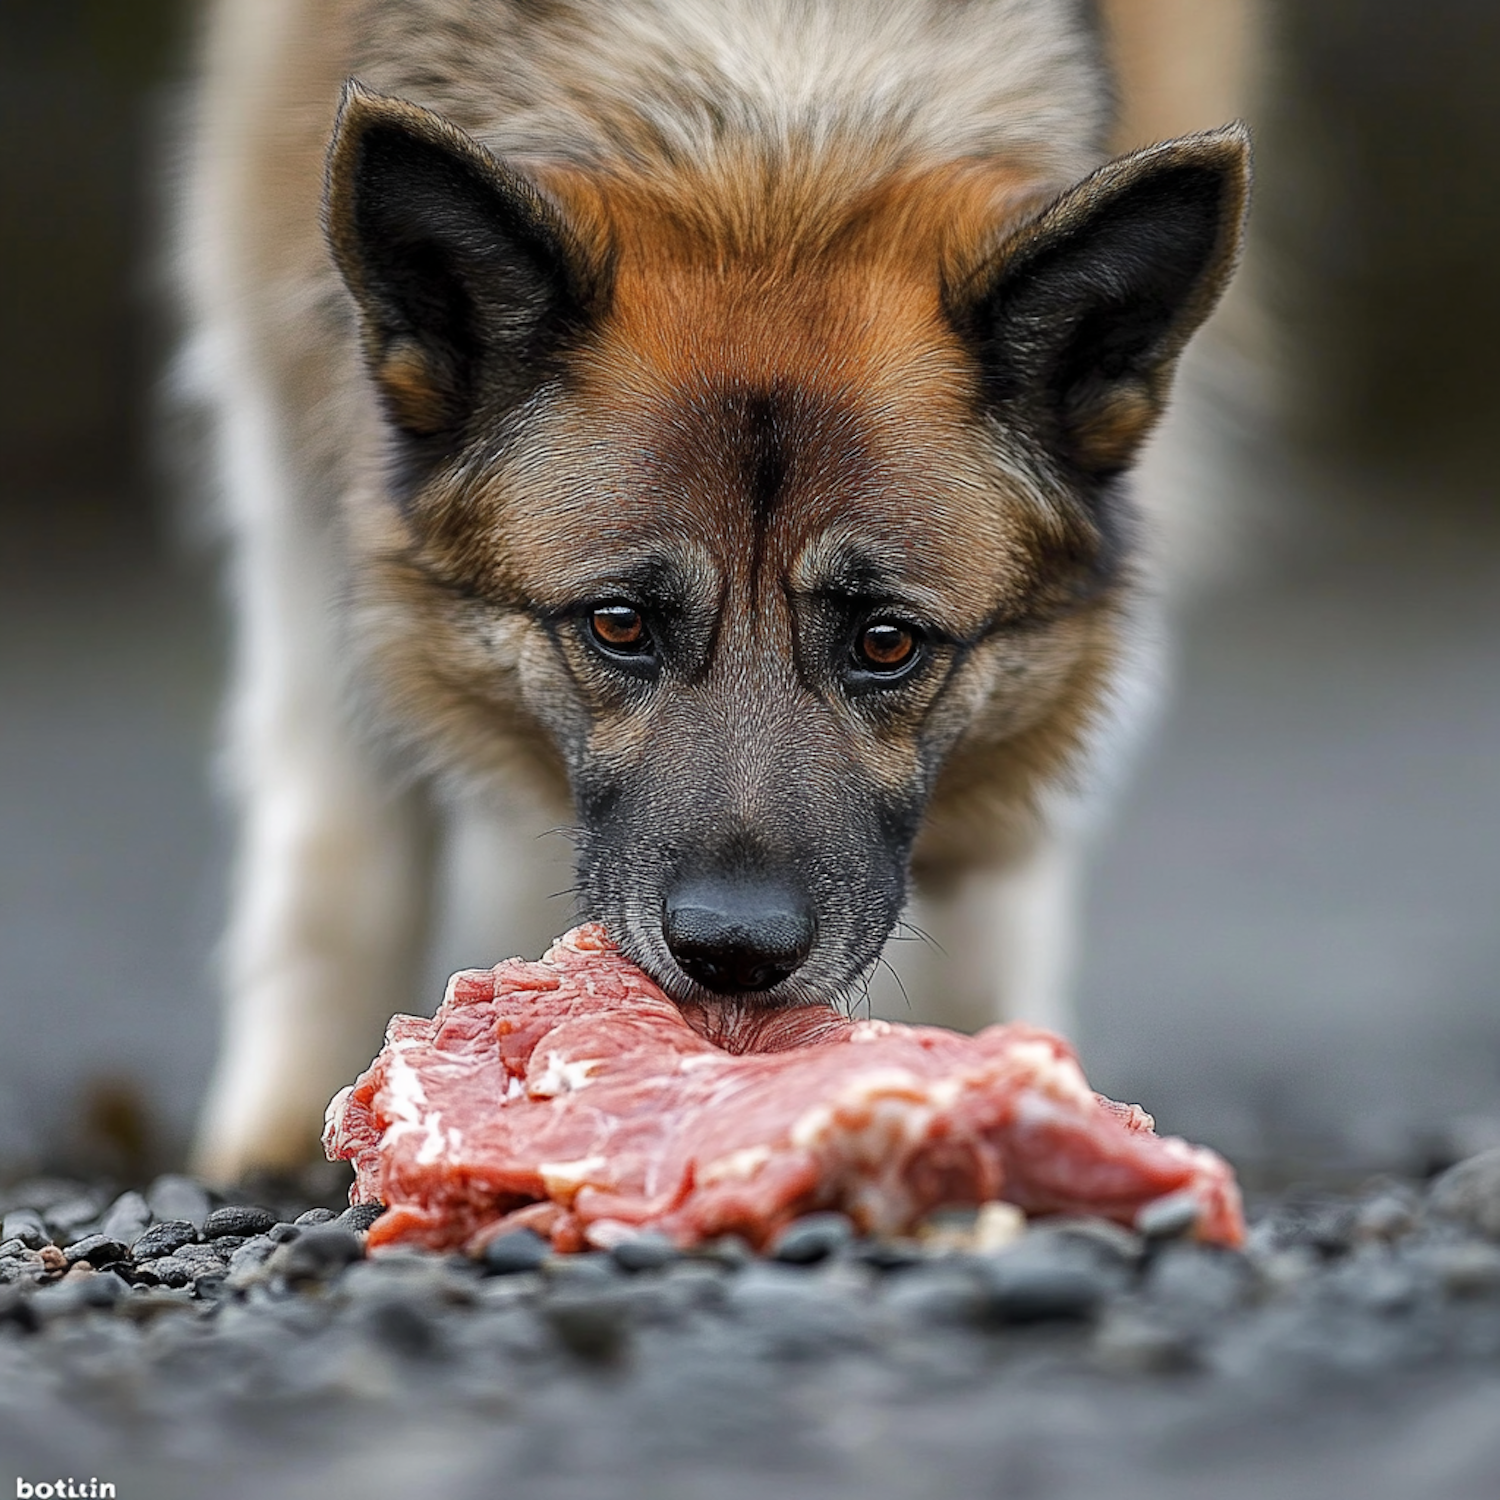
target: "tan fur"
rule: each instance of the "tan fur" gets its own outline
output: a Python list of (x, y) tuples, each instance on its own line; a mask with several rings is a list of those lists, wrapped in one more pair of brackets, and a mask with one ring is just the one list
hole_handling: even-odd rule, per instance
[[(1059, 807), (1083, 797), (1127, 692), (1146, 567), (1124, 567), (1090, 584), (1108, 542), (1096, 523), (975, 417), (975, 365), (949, 317), (951, 299), (1056, 226), (1050, 200), (1104, 161), (1110, 93), (1096, 45), (1063, 0), (824, 0), (644, 0), (474, 6), (455, 0), (219, 0), (211, 22), (186, 234), (191, 297), (227, 408), (255, 414), (274, 484), (228, 475), (245, 619), (233, 770), (248, 822), (230, 953), (233, 1024), (256, 1041), (227, 1050), (200, 1144), (199, 1166), (217, 1176), (299, 1155), (311, 1112), (370, 1052), (369, 1020), (335, 1023), (318, 989), (360, 933), (370, 970), (366, 1010), (417, 1003), (396, 993), (411, 949), (411, 891), (396, 878), (342, 903), (334, 867), (322, 935), (287, 936), (312, 861), (292, 862), (279, 902), (258, 901), (280, 833), (253, 831), (278, 795), (336, 867), (374, 858), (360, 843), (360, 806), (390, 803), (379, 835), (395, 869), (422, 859), (418, 780), (446, 781), (571, 817), (557, 715), (588, 713), (588, 755), (622, 774), (645, 776), (667, 756), (723, 752), (724, 817), (751, 829), (777, 790), (762, 749), (800, 736), (893, 793), (919, 779), (918, 728), (950, 747), (912, 861), (918, 880), (935, 893), (1030, 860), (1052, 835)], [(534, 184), (601, 299), (589, 336), (503, 458), (446, 468), (403, 507), (388, 493), (386, 417), (415, 433), (442, 432), (452, 394), (416, 343), (374, 344), (328, 254), (324, 232), (360, 294), (348, 207), (350, 161), (334, 155), (324, 224), (324, 159), (347, 77), (406, 104), (353, 92), (343, 121), (384, 110)], [(956, 637), (977, 639), (940, 698), (935, 674), (875, 721), (816, 696), (793, 668), (804, 617), (845, 544), (862, 536), (903, 557), (903, 587)], [(554, 641), (542, 619), (591, 596), (647, 545), (663, 548), (716, 624), (718, 698), (689, 684), (664, 708), (635, 704), (567, 634)], [(724, 414), (779, 390), (791, 459), (774, 515), (759, 531), (726, 500), (744, 484)], [(1079, 441), (1101, 468), (1127, 461), (1162, 411), (1167, 371), (1092, 416)], [(302, 1007), (316, 1044), (256, 1032), (255, 1015)], [(334, 832), (320, 831), (319, 805), (349, 783), (364, 788)], [(1215, 296), (1235, 252), (1228, 240), (1201, 296)], [(403, 928), (383, 950), (364, 932)]]

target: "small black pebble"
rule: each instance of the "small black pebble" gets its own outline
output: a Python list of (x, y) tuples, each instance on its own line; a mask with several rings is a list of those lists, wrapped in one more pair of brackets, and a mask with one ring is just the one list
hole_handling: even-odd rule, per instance
[(171, 1254), (183, 1246), (198, 1242), (198, 1233), (191, 1221), (180, 1219), (165, 1221), (152, 1225), (135, 1241), (132, 1248), (136, 1259), (142, 1261)]
[(1197, 1223), (1200, 1207), (1195, 1197), (1187, 1192), (1175, 1192), (1149, 1203), (1137, 1213), (1134, 1224), (1135, 1230), (1148, 1241), (1159, 1241), (1180, 1238), (1189, 1233)]
[(41, 1215), (29, 1208), (18, 1208), (6, 1213), (0, 1231), (0, 1240), (19, 1239), (28, 1249), (37, 1250), (52, 1242)]
[(549, 1244), (534, 1231), (528, 1228), (520, 1228), (508, 1232), (491, 1241), (484, 1250), (480, 1259), (487, 1273), (498, 1275), (537, 1271), (548, 1258), (551, 1252)]
[(364, 1257), (363, 1245), (355, 1234), (336, 1225), (313, 1225), (301, 1232), (295, 1240), (282, 1246), (276, 1253), (271, 1268), (293, 1283), (326, 1280)]
[(82, 1283), (82, 1300), (88, 1307), (101, 1308), (111, 1307), (129, 1292), (128, 1284), (112, 1269), (86, 1278)]
[(281, 1244), (290, 1243), (296, 1239), (304, 1232), (302, 1227), (288, 1221), (282, 1221), (272, 1224), (265, 1232), (274, 1243)]
[(1108, 1297), (1108, 1287), (1101, 1276), (1080, 1264), (1038, 1262), (1018, 1257), (998, 1257), (989, 1264), (985, 1290), (985, 1310), (990, 1317), (1005, 1324), (1026, 1324), (1047, 1321), (1080, 1320), (1092, 1317)]
[(340, 1216), (330, 1209), (319, 1207), (308, 1210), (297, 1216), (293, 1221), (294, 1225), (303, 1226), (317, 1225), (335, 1222)]
[(151, 1211), (143, 1195), (135, 1191), (129, 1191), (119, 1195), (100, 1219), (99, 1232), (128, 1243), (133, 1243), (151, 1222)]
[(629, 1272), (658, 1270), (682, 1258), (682, 1253), (674, 1243), (664, 1235), (648, 1232), (618, 1243), (610, 1252), (612, 1258), (619, 1267)]
[(173, 1253), (174, 1258), (194, 1267), (196, 1274), (221, 1271), (228, 1267), (234, 1250), (223, 1242), (217, 1240), (204, 1244), (183, 1246)]
[(236, 1278), (250, 1278), (256, 1270), (266, 1262), (277, 1247), (269, 1236), (264, 1235), (251, 1238), (232, 1253), (229, 1263), (229, 1274)]
[(884, 1284), (883, 1304), (895, 1315), (914, 1327), (924, 1329), (966, 1325), (986, 1321), (986, 1300), (978, 1277), (960, 1265), (934, 1261), (913, 1268)]
[(232, 1235), (247, 1237), (267, 1232), (277, 1223), (276, 1216), (265, 1208), (247, 1205), (232, 1205), (215, 1210), (208, 1215), (203, 1227), (203, 1238), (212, 1239), (222, 1235)]
[(176, 1288), (186, 1287), (193, 1281), (196, 1267), (190, 1263), (173, 1255), (168, 1255), (146, 1262), (137, 1262), (134, 1271), (135, 1278), (146, 1285)]
[(851, 1253), (854, 1260), (880, 1271), (896, 1271), (922, 1265), (928, 1260), (920, 1246), (913, 1242), (876, 1239), (857, 1240), (853, 1245)]
[(335, 1221), (342, 1227), (357, 1233), (366, 1232), (385, 1211), (383, 1204), (356, 1204), (343, 1211)]
[(66, 1246), (63, 1252), (68, 1266), (83, 1261), (97, 1268), (127, 1259), (130, 1253), (128, 1247), (120, 1241), (104, 1234), (93, 1234)]
[(775, 1260), (792, 1265), (808, 1265), (822, 1261), (846, 1248), (852, 1242), (853, 1232), (851, 1221), (844, 1214), (829, 1212), (808, 1215), (788, 1225), (774, 1241), (770, 1254)]
[(79, 1229), (94, 1222), (98, 1218), (99, 1208), (98, 1199), (90, 1195), (67, 1200), (46, 1211), (44, 1218), (61, 1241), (64, 1237), (71, 1239)]
[(1046, 1220), (1029, 1232), (1050, 1239), (1065, 1253), (1084, 1256), (1092, 1263), (1126, 1269), (1133, 1267), (1141, 1261), (1144, 1245), (1138, 1235), (1118, 1224), (1101, 1218), (1089, 1216), (1069, 1216)]

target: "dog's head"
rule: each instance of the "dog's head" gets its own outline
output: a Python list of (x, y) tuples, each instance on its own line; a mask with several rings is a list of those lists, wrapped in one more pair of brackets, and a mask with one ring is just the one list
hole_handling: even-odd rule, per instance
[(1176, 355), (1223, 288), (1240, 242), (1248, 143), (1236, 128), (1138, 152), (1059, 195), (1011, 168), (983, 162), (860, 173), (858, 159), (728, 156), (708, 167), (516, 170), (425, 110), (350, 88), (331, 154), (327, 224), (335, 256), (357, 304), (366, 359), (385, 413), (402, 541), (384, 561), (384, 648), (398, 692), (462, 765), (485, 770), (528, 735), (564, 768), (584, 833), (579, 869), (583, 907), (679, 999), (732, 994), (771, 1004), (841, 994), (873, 962), (903, 907), (913, 844), (940, 776), (984, 838), (1026, 819), (1041, 788), (1066, 772), (1108, 690), (1129, 563), (1129, 518), (1118, 480), (1163, 408)]

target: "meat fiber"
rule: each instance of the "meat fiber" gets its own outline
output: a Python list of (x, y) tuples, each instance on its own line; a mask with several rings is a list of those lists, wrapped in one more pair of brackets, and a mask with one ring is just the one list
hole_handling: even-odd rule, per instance
[(1228, 1166), (1210, 1151), (1154, 1134), (1150, 1116), (1092, 1093), (1064, 1040), (1024, 1025), (993, 1026), (972, 1037), (943, 1029), (853, 1020), (826, 1006), (766, 1012), (678, 1008), (591, 924), (566, 935), (537, 963), (517, 961), (455, 975), (434, 1018), (395, 1016), (373, 1066), (329, 1105), (323, 1145), (331, 1159), (350, 1159), (357, 1173), (350, 1200), (388, 1205), (370, 1232), (370, 1244), (478, 1249), (496, 1235), (524, 1223), (547, 1235), (560, 1251), (609, 1245), (649, 1227), (686, 1246), (733, 1232), (764, 1248), (788, 1222), (812, 1210), (840, 1209), (868, 1234), (907, 1233), (934, 1209), (1004, 1199), (1031, 1213), (1089, 1213), (1130, 1224), (1141, 1209), (1166, 1195), (1187, 1194), (1197, 1206), (1196, 1234), (1202, 1240), (1235, 1246), (1244, 1236), (1238, 1192)]

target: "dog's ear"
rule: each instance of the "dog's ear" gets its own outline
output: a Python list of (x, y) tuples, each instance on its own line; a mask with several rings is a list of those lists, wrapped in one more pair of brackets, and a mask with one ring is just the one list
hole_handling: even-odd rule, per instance
[(380, 96), (351, 81), (345, 89), (329, 156), (325, 212), (327, 236), (335, 259), (358, 306), (366, 358), (393, 424), (414, 441), (444, 440), (460, 434), (473, 413), (522, 400), (544, 376), (547, 359), (584, 321), (594, 293), (584, 259), (556, 208), (528, 181), (436, 114), (403, 101)]
[(1174, 364), (1187, 339), (1213, 308), (1237, 261), (1248, 195), (1250, 139), (1237, 125), (1143, 149), (1107, 165), (1054, 201), (1012, 235), (948, 302), (954, 321), (979, 357), (986, 402), (997, 415), (1041, 441), (1055, 460), (1090, 480), (1105, 480), (1126, 467), (1165, 407)]

